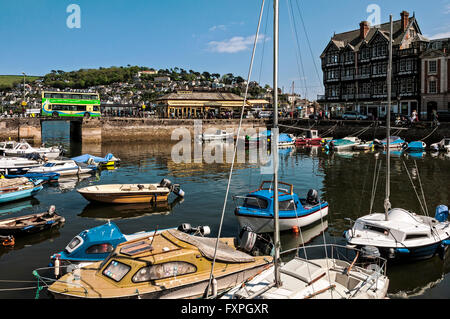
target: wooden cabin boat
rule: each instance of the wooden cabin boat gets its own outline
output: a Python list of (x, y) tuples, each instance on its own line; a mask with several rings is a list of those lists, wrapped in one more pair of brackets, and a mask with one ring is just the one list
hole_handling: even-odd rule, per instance
[(177, 184), (173, 184), (165, 179), (159, 184), (124, 184), (102, 185), (92, 186), (80, 189), (78, 191), (84, 198), (92, 202), (97, 202), (117, 204), (146, 203), (154, 203), (167, 201), (170, 194), (172, 192), (178, 196), (183, 197), (184, 193)]
[(38, 180), (34, 181), (27, 178), (21, 177), (23, 178), (11, 179), (0, 179), (0, 204), (3, 203), (10, 202), (33, 196), (43, 189), (43, 187), (41, 184), (42, 180)]
[(49, 211), (42, 213), (34, 214), (23, 216), (0, 220), (0, 235), (5, 236), (12, 236), (16, 237), (29, 234), (34, 233), (61, 226), (65, 222), (65, 218), (55, 213), (55, 206), (51, 206)]
[[(150, 238), (134, 240), (119, 244), (104, 262), (98, 262), (70, 273), (66, 274), (47, 289), (55, 298), (82, 298), (87, 299), (114, 298), (184, 299), (202, 298), (209, 283), (211, 270), (217, 239), (192, 236), (175, 229), (165, 231)], [(220, 294), (260, 272), (271, 264), (273, 258), (269, 256), (259, 256), (255, 257), (236, 249), (233, 238), (223, 238), (219, 242), (213, 274), (214, 278), (213, 290)]]

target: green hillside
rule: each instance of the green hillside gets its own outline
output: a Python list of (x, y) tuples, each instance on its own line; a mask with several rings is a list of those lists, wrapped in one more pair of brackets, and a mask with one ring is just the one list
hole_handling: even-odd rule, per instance
[[(12, 88), (15, 84), (24, 82), (23, 81), (23, 76), (21, 75), (0, 75), (0, 89), (3, 88)], [(26, 81), (27, 83), (32, 82), (42, 77), (38, 76), (26, 76)]]

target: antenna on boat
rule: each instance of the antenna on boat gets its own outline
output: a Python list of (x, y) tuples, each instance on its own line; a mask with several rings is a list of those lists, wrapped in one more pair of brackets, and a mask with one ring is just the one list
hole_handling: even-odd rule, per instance
[(385, 216), (386, 222), (388, 219), (388, 213), (391, 208), (390, 197), (390, 142), (391, 118), (390, 120), (391, 114), (391, 100), (392, 88), (391, 84), (392, 80), (392, 49), (393, 27), (393, 22), (392, 15), (390, 15), (390, 25), (389, 48), (389, 62), (387, 72), (387, 87), (388, 95), (387, 120), (387, 140), (386, 145), (387, 149), (386, 154), (387, 154), (386, 175), (386, 198), (384, 204), (385, 212)]
[(274, 53), (273, 76), (273, 85), (274, 97), (273, 101), (274, 115), (273, 133), (272, 144), (272, 149), (275, 150), (273, 157), (274, 166), (274, 240), (275, 246), (274, 265), (275, 285), (280, 288), (282, 284), (281, 281), (279, 260), (280, 258), (280, 243), (279, 220), (278, 176), (278, 124), (278, 66), (279, 44), (279, 0), (274, 0)]

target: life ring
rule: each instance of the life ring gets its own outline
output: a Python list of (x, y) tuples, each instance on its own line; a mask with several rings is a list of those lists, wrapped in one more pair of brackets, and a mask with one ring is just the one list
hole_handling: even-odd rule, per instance
[(6, 239), (5, 239), (2, 244), (2, 245), (6, 247), (10, 247), (15, 245), (15, 242), (14, 237), (10, 237)]

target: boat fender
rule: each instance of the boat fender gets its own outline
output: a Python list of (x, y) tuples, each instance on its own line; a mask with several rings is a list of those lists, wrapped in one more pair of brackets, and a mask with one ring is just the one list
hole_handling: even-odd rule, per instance
[(2, 243), (2, 245), (6, 247), (10, 247), (15, 245), (15, 240), (13, 236), (8, 236), (8, 238), (4, 239)]
[(51, 205), (48, 212), (49, 214), (50, 215), (54, 215), (56, 210), (56, 207), (53, 205)]
[(145, 186), (140, 184), (138, 185), (137, 186), (140, 191), (144, 190)]
[(396, 251), (401, 254), (409, 254), (410, 252), (410, 250), (406, 248), (397, 248)]
[(449, 209), (448, 207), (444, 205), (441, 205), (436, 208), (436, 213), (435, 218), (438, 222), (443, 223), (447, 221), (449, 216)]
[(54, 274), (56, 278), (58, 278), (60, 274), (60, 259), (61, 255), (56, 253), (55, 258), (54, 265), (55, 263), (54, 270)]

